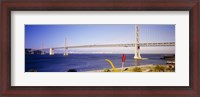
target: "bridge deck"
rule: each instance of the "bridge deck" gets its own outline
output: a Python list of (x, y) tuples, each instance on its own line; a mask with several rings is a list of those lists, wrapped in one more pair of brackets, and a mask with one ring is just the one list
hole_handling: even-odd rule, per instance
[[(75, 46), (61, 47), (53, 47), (51, 48), (56, 49), (71, 48), (84, 48), (99, 47), (135, 47), (135, 44), (104, 44), (100, 45), (85, 45)], [(162, 42), (158, 43), (140, 43), (139, 45), (142, 47), (150, 47), (165, 46), (175, 46), (175, 42)], [(42, 50), (47, 49), (51, 49), (49, 48), (45, 48)], [(39, 48), (38, 50), (40, 50)]]

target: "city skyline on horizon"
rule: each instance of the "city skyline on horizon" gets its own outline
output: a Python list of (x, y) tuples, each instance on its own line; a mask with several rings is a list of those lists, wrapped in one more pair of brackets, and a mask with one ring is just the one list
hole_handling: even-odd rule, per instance
[[(135, 25), (133, 24), (77, 24), (69, 25), (71, 24), (67, 24), (65, 25), (25, 25), (25, 48), (40, 49), (43, 43), (45, 48), (58, 47), (63, 46), (64, 48), (64, 42), (65, 36), (67, 39), (67, 44), (68, 46), (89, 45), (112, 44), (130, 44), (135, 42)], [(161, 25), (149, 24), (141, 24), (139, 25), (140, 35), (140, 43), (153, 42), (175, 42), (175, 25), (171, 24), (172, 25), (165, 25), (159, 24)], [(100, 47), (98, 48), (75, 48), (69, 49), (69, 53), (125, 53), (129, 54), (134, 53), (134, 47), (104, 47)], [(144, 53), (175, 53), (175, 48), (174, 46), (172, 47), (141, 47), (141, 52)], [(58, 53), (63, 50), (58, 50), (57, 53)]]

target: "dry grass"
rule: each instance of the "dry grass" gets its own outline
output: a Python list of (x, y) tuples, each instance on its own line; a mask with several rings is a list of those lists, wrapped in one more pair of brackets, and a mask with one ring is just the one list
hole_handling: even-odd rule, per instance
[[(124, 68), (123, 72), (175, 72), (175, 66), (173, 65), (143, 65), (141, 66), (133, 66)], [(102, 70), (99, 71), (102, 72), (113, 72), (113, 70), (111, 69), (106, 68)], [(120, 72), (121, 72), (121, 68), (117, 68), (117, 71)]]

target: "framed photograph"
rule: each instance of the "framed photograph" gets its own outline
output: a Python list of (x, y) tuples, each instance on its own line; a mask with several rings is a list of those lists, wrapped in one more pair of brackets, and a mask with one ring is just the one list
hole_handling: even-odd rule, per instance
[[(25, 25), (25, 72), (90, 72), (175, 72), (175, 24), (61, 24), (52, 24), (50, 25), (46, 24), (42, 25), (38, 24), (32, 25)], [(34, 48), (33, 49), (33, 45), (38, 47)], [(105, 64), (107, 60), (108, 64)], [(151, 35), (147, 34), (151, 33)]]
[(27, 1), (19, 0), (14, 0), (6, 1), (1, 1), (1, 30), (0, 34), (1, 50), (1, 96), (9, 97), (22, 96), (63, 96), (67, 97), (76, 96), (104, 96), (119, 97), (123, 96), (144, 97), (200, 97), (200, 87), (199, 48), (199, 0), (172, 0), (168, 1), (160, 0), (112, 0), (104, 1), (97, 0), (93, 1), (89, 0), (81, 1), (83, 0), (66, 0), (50, 1), (46, 0), (36, 1), (31, 0)]

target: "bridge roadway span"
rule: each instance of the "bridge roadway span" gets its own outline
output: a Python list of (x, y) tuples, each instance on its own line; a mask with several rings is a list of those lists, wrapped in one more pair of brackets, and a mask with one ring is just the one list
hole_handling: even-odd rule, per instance
[[(93, 44), (95, 45), (86, 45), (74, 46), (60, 47), (51, 47), (54, 49), (61, 49), (68, 48), (66, 49), (71, 48), (84, 48), (99, 47), (135, 47), (135, 44), (107, 44), (97, 45)], [(150, 47), (165, 46), (175, 46), (175, 42), (161, 42), (159, 43), (140, 43), (140, 47)], [(49, 48), (42, 48), (45, 49), (51, 49)]]

